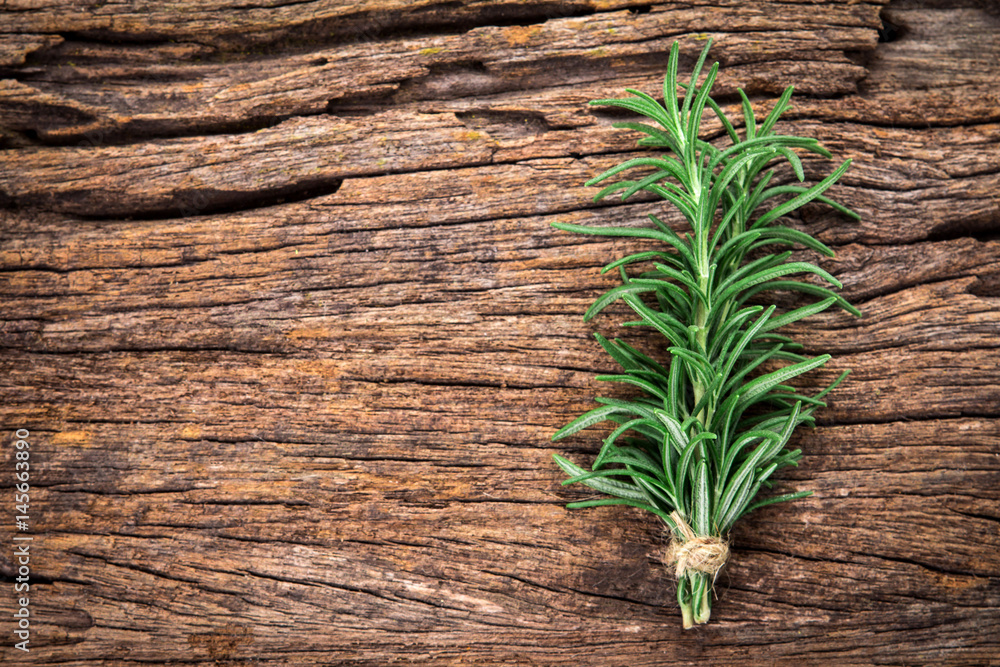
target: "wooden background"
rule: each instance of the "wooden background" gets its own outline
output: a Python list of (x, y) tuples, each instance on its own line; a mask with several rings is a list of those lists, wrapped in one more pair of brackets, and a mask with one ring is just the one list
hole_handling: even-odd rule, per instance
[[(0, 424), (3, 428), (2, 660), (24, 665), (375, 665), (1000, 664), (1000, 12), (994, 2), (730, 0), (650, 3), (636, 0), (304, 2), (9, 0), (0, 4), (0, 374)], [(655, 518), (630, 508), (564, 509), (587, 491), (561, 486), (553, 452), (589, 465), (605, 430), (550, 444), (553, 430), (593, 404), (595, 373), (613, 368), (591, 334), (618, 332), (622, 308), (586, 325), (580, 317), (593, 298), (616, 281), (596, 269), (642, 241), (596, 241), (551, 229), (551, 221), (602, 224), (641, 219), (659, 203), (593, 204), (584, 181), (634, 153), (634, 135), (609, 128), (617, 116), (585, 106), (629, 87), (658, 91), (671, 42), (681, 39), (685, 72), (709, 35), (722, 68), (716, 95), (730, 107), (740, 86), (765, 108), (789, 82), (798, 94), (783, 129), (819, 139), (854, 165), (834, 194), (864, 216), (858, 224), (816, 207), (789, 221), (836, 247), (838, 257), (820, 263), (840, 278), (865, 319), (830, 312), (794, 328), (810, 353), (831, 352), (835, 360), (808, 381), (817, 386), (844, 368), (855, 369), (811, 430), (794, 436), (806, 459), (781, 477), (781, 489), (815, 489), (810, 499), (762, 510), (738, 526), (710, 626), (682, 632), (670, 575), (658, 562), (665, 538)], [(13, 432), (31, 430), (31, 652), (13, 650)], [(650, 350), (657, 338), (634, 331), (629, 339)], [(813, 178), (831, 166), (809, 161)]]

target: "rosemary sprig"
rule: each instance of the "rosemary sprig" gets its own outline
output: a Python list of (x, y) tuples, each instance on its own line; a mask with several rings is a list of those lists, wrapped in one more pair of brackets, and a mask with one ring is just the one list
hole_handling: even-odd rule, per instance
[[(653, 192), (680, 209), (691, 230), (680, 235), (651, 214), (652, 228), (596, 227), (554, 223), (558, 229), (585, 234), (645, 238), (663, 243), (664, 248), (636, 253), (611, 262), (602, 271), (619, 270), (623, 282), (599, 298), (583, 316), (588, 321), (613, 301), (624, 300), (640, 318), (625, 325), (651, 327), (667, 338), (669, 361), (664, 365), (622, 341), (595, 334), (598, 342), (623, 369), (621, 374), (597, 376), (599, 380), (626, 383), (640, 388), (644, 395), (629, 400), (597, 398), (599, 405), (555, 433), (554, 441), (606, 420), (616, 424), (589, 471), (556, 454), (555, 461), (570, 477), (564, 484), (580, 482), (612, 497), (569, 504), (573, 508), (618, 504), (638, 506), (658, 516), (670, 528), (672, 539), (665, 561), (676, 566), (678, 598), (685, 628), (709, 620), (714, 577), (728, 555), (727, 536), (736, 520), (761, 506), (811, 495), (804, 492), (755, 499), (779, 468), (798, 463), (802, 451), (785, 447), (798, 424), (814, 424), (813, 413), (847, 372), (815, 396), (802, 395), (787, 382), (825, 364), (831, 356), (806, 357), (792, 340), (776, 330), (835, 305), (859, 317), (861, 313), (829, 288), (790, 277), (808, 273), (840, 289), (839, 280), (812, 263), (790, 260), (791, 250), (763, 255), (758, 249), (798, 244), (831, 257), (834, 253), (820, 241), (800, 231), (776, 225), (782, 217), (812, 201), (822, 202), (855, 219), (857, 215), (822, 194), (848, 170), (849, 159), (813, 186), (771, 185), (775, 160), (787, 160), (800, 183), (805, 178), (797, 150), (832, 157), (815, 139), (776, 134), (775, 123), (788, 108), (793, 87), (788, 87), (767, 116), (759, 122), (742, 89), (743, 137), (709, 94), (719, 69), (716, 62), (698, 84), (711, 45), (709, 40), (686, 84), (677, 80), (679, 44), (671, 47), (662, 105), (645, 93), (629, 89), (633, 97), (590, 102), (632, 110), (653, 122), (618, 122), (614, 125), (644, 134), (638, 145), (660, 149), (662, 156), (631, 159), (587, 182), (591, 186), (638, 167), (652, 170), (634, 180), (616, 180), (596, 194), (595, 201), (618, 192), (623, 200), (640, 191)], [(748, 305), (748, 300), (766, 290), (794, 290), (815, 298), (812, 303), (779, 314), (774, 306)], [(698, 137), (706, 107), (719, 117), (732, 145), (722, 150)], [(652, 269), (630, 276), (626, 266), (652, 262)], [(779, 369), (760, 374), (764, 362), (786, 361)]]

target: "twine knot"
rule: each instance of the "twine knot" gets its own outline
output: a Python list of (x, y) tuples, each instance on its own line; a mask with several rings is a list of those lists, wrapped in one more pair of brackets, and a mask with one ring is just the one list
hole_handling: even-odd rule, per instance
[(716, 536), (698, 536), (676, 510), (669, 515), (676, 525), (680, 537), (673, 533), (665, 555), (666, 565), (676, 564), (675, 574), (678, 579), (682, 578), (687, 571), (693, 571), (715, 576), (727, 561), (729, 553), (728, 541)]

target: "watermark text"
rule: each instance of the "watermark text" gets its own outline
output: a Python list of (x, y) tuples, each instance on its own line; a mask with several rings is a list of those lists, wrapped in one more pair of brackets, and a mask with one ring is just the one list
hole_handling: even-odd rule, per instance
[(17, 640), (14, 647), (28, 653), (31, 630), (31, 623), (29, 606), (30, 578), (30, 550), (33, 536), (25, 534), (30, 530), (30, 432), (26, 429), (19, 429), (15, 432), (14, 451), (14, 474), (15, 482), (14, 507), (15, 531), (12, 544), (13, 554), (12, 562), (16, 570), (14, 589), (17, 604), (13, 616), (15, 624), (14, 633)]

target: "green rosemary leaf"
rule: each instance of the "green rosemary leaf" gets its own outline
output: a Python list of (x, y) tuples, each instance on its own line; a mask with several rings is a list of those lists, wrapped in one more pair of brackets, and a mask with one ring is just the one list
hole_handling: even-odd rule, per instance
[(794, 322), (823, 311), (834, 305), (837, 301), (835, 297), (831, 297), (822, 301), (795, 309), (772, 320), (761, 330), (767, 332), (787, 325)]
[(593, 200), (594, 202), (598, 202), (611, 195), (626, 189), (632, 185), (635, 181), (619, 181), (606, 186), (600, 190), (594, 195)]
[(673, 237), (678, 242), (683, 243), (683, 239), (679, 236), (666, 224), (660, 220), (653, 214), (649, 214), (647, 217), (656, 225), (658, 229), (669, 236)]
[[(801, 458), (801, 449), (796, 449), (794, 450), (784, 450), (784, 453), (777, 457), (774, 462), (782, 466), (797, 466), (799, 461)], [(801, 422), (805, 424), (811, 423), (810, 420), (805, 419)]]
[[(754, 247), (754, 242), (761, 237), (764, 231), (756, 230), (752, 230), (735, 235), (715, 250), (713, 254), (713, 258), (717, 264), (729, 261), (734, 257), (741, 257), (745, 255), (747, 251)], [(734, 208), (733, 211), (738, 210)]]
[(753, 230), (744, 234), (759, 234), (759, 238), (764, 239), (761, 243), (754, 244), (747, 249), (751, 251), (771, 243), (780, 242), (790, 245), (797, 243), (831, 258), (836, 254), (827, 246), (815, 238), (795, 229), (771, 227), (762, 230)]
[(609, 407), (614, 407), (619, 408), (619, 412), (610, 414), (637, 414), (652, 420), (657, 418), (653, 410), (659, 407), (655, 405), (651, 406), (646, 406), (638, 399), (623, 400), (605, 397), (595, 397), (595, 401)]
[(679, 110), (679, 102), (677, 94), (678, 80), (679, 45), (676, 41), (672, 46), (668, 59), (667, 72), (663, 83), (664, 101), (666, 107), (666, 111), (675, 130), (678, 134), (681, 127), (682, 121)]
[(575, 502), (567, 504), (567, 508), (573, 509), (613, 505), (627, 505), (639, 508), (650, 512), (656, 515), (669, 524), (672, 524), (672, 520), (667, 513), (650, 505), (646, 502), (624, 499), (600, 499), (596, 500), (592, 500)]
[(674, 476), (677, 496), (681, 499), (685, 498), (685, 488), (687, 484), (692, 461), (699, 450), (699, 444), (696, 440), (686, 444), (680, 455), (679, 463)]
[(649, 420), (642, 418), (638, 418), (626, 422), (622, 424), (617, 428), (606, 438), (599, 454), (592, 466), (593, 471), (601, 469), (608, 460), (608, 457), (614, 456), (620, 449), (614, 444), (623, 433), (645, 423), (655, 426), (655, 424)]
[[(781, 346), (770, 356), (775, 360), (791, 361), (795, 363), (808, 360), (811, 357), (794, 352), (789, 351), (789, 349), (802, 350), (803, 346), (799, 344), (786, 342), (782, 341), (777, 344)], [(744, 359), (755, 360), (761, 355), (766, 354), (771, 354), (772, 348), (767, 346), (774, 342), (775, 335), (772, 332), (767, 334), (761, 334), (761, 340), (747, 347), (743, 355)]]
[(642, 92), (626, 88), (626, 92), (637, 95), (638, 99), (633, 98), (619, 99), (604, 99), (591, 101), (590, 105), (615, 106), (630, 110), (645, 116), (658, 122), (667, 130), (673, 129), (671, 119), (667, 117), (665, 112), (655, 100)]
[(796, 193), (807, 189), (800, 186), (781, 186), (768, 190), (767, 187), (774, 175), (775, 171), (771, 169), (758, 176), (758, 180), (751, 193), (742, 197), (741, 206), (745, 218), (749, 217), (749, 213), (757, 209), (767, 197), (784, 193), (776, 192), (772, 195), (766, 195), (772, 191), (783, 187), (797, 188)]
[(638, 314), (643, 318), (641, 323), (653, 327), (663, 335), (674, 345), (680, 347), (684, 345), (684, 333), (677, 328), (678, 320), (667, 313), (659, 313), (649, 308), (632, 293), (628, 293), (623, 296), (623, 300)]
[(651, 139), (655, 139), (658, 145), (669, 148), (676, 153), (678, 152), (676, 142), (670, 134), (647, 124), (636, 122), (617, 122), (612, 124), (612, 127), (618, 129), (629, 129), (647, 134)]
[[(718, 476), (719, 480), (729, 480), (733, 464), (743, 455), (745, 449), (754, 445), (763, 445), (769, 442), (776, 442), (780, 436), (775, 432), (767, 430), (753, 430), (744, 433), (731, 445), (719, 467)], [(717, 489), (717, 494), (721, 496), (723, 489), (720, 485)], [(719, 499), (716, 499), (716, 507), (719, 503)]]
[[(742, 89), (737, 89), (741, 99), (746, 136), (747, 140), (752, 140), (757, 137), (756, 128), (756, 118), (749, 100), (747, 96)], [(764, 134), (768, 134), (765, 130)]]
[(813, 491), (801, 491), (797, 492), (775, 496), (750, 504), (740, 513), (737, 519), (741, 518), (757, 509), (781, 502), (805, 498), (813, 495)]
[[(686, 187), (690, 179), (683, 165), (675, 159), (668, 156), (662, 156), (644, 164), (635, 162), (635, 160), (651, 160), (647, 158), (640, 158), (624, 163), (620, 166), (629, 165), (627, 168), (631, 168), (637, 166), (653, 166), (659, 168), (656, 177), (649, 182), (659, 181), (669, 176), (677, 179), (680, 183)], [(642, 188), (636, 188), (637, 191)]]
[(596, 408), (582, 415), (557, 431), (552, 437), (553, 441), (566, 437), (597, 423), (606, 420), (609, 415), (615, 414), (628, 413), (629, 411), (626, 406), (620, 405), (607, 405), (607, 406)]
[(633, 438), (624, 438), (626, 445), (640, 447), (655, 453), (658, 448), (654, 444), (663, 439), (663, 432), (656, 427), (650, 426), (648, 421), (641, 424), (637, 425), (632, 429), (643, 437), (641, 439)]
[(717, 299), (721, 300), (722, 296), (715, 296), (723, 294), (730, 287), (734, 284), (745, 278), (756, 274), (767, 269), (782, 265), (792, 255), (792, 251), (786, 251), (782, 253), (769, 255), (761, 257), (734, 270), (715, 288), (713, 296)]
[(776, 456), (787, 441), (798, 421), (800, 407), (797, 403), (788, 417), (785, 429), (775, 437), (767, 436), (761, 437), (760, 443), (750, 456), (743, 462), (735, 474), (726, 483), (716, 509), (715, 521), (718, 526), (727, 526), (731, 524), (754, 493), (744, 496), (754, 483), (758, 484), (772, 474), (776, 467), (765, 474), (756, 472), (758, 467)]
[(679, 358), (687, 362), (689, 368), (696, 373), (704, 384), (711, 384), (714, 374), (714, 369), (711, 363), (703, 356), (692, 350), (674, 346), (666, 350), (675, 357)]
[(790, 365), (757, 378), (746, 384), (740, 393), (740, 398), (737, 404), (737, 411), (742, 407), (750, 407), (759, 397), (763, 396), (774, 387), (792, 378), (824, 365), (831, 357), (827, 353), (810, 360)]
[[(634, 278), (626, 278), (628, 283), (639, 282), (637, 283), (655, 286), (653, 293), (656, 303), (651, 309), (657, 319), (664, 321), (683, 337), (687, 329), (682, 322), (695, 306), (688, 292), (682, 288), (663, 278), (663, 274), (657, 271), (645, 272)], [(643, 325), (645, 322), (640, 322), (636, 325)], [(638, 300), (635, 296), (630, 298)]]
[[(741, 359), (742, 353), (758, 334), (763, 331), (766, 331), (766, 327), (775, 310), (775, 306), (770, 306), (763, 312), (753, 325), (746, 329), (736, 344), (727, 355), (728, 359), (721, 369), (719, 375), (724, 381), (728, 380), (736, 365)], [(758, 358), (764, 355), (756, 355)]]
[(808, 396), (792, 391), (783, 392), (779, 395), (775, 394), (774, 397), (775, 401), (783, 405), (791, 406), (797, 403), (805, 404), (820, 407), (825, 407), (826, 403), (812, 396)]
[[(650, 166), (658, 169), (681, 179), (682, 184), (689, 178), (689, 174), (683, 169), (685, 168), (672, 158), (666, 157), (661, 158), (634, 158), (607, 170), (598, 176), (591, 179), (585, 185), (592, 186), (620, 173), (635, 167)], [(693, 205), (694, 201), (689, 202)]]
[(613, 288), (598, 298), (584, 314), (584, 321), (588, 321), (609, 305), (618, 299), (633, 294), (656, 290), (658, 286), (632, 282)]
[(790, 100), (794, 90), (794, 86), (788, 86), (777, 101), (761, 126), (760, 134), (765, 135), (769, 134), (781, 115), (790, 108)]
[(638, 487), (645, 492), (650, 503), (664, 511), (672, 511), (681, 504), (672, 490), (672, 481), (665, 479), (662, 484), (652, 484), (641, 478), (636, 478), (635, 481)]
[[(744, 324), (750, 319), (764, 310), (763, 306), (754, 306), (744, 308), (733, 314), (722, 328), (710, 338), (708, 357), (714, 360), (722, 356), (731, 357), (739, 357), (743, 351), (731, 352), (738, 337), (742, 338), (741, 330)], [(729, 375), (724, 372), (719, 375)], [(743, 343), (744, 347), (748, 343)]]
[(753, 296), (761, 292), (783, 290), (795, 291), (826, 298), (833, 297), (837, 299), (837, 305), (857, 317), (862, 317), (861, 311), (854, 307), (841, 297), (829, 289), (822, 286), (798, 281), (768, 281), (742, 292), (737, 302), (741, 304)]
[(716, 302), (723, 302), (735, 296), (744, 290), (754, 286), (789, 274), (810, 273), (817, 275), (838, 288), (842, 287), (841, 282), (824, 270), (810, 263), (804, 262), (792, 262), (760, 271), (731, 285), (721, 295), (716, 298)]
[[(698, 91), (693, 103), (689, 110), (686, 143), (687, 153), (685, 157), (688, 164), (693, 164), (698, 145), (698, 136), (708, 95), (718, 73), (718, 62), (711, 67), (706, 79)], [(702, 57), (692, 76), (692, 86), (694, 86), (700, 68), (704, 61)], [(691, 95), (685, 95), (685, 107), (691, 99)]]
[[(761, 202), (774, 196), (788, 194), (800, 194), (808, 192), (809, 189), (801, 186), (793, 185), (784, 185), (766, 189), (760, 186), (760, 193), (755, 192), (750, 201), (753, 202), (753, 208), (756, 208)], [(850, 209), (823, 195), (817, 195), (813, 199), (833, 208), (842, 214), (856, 220), (860, 220), (860, 215)]]
[[(783, 349), (783, 344), (779, 343), (761, 352), (754, 352), (752, 361), (746, 365), (732, 376), (728, 380), (721, 390), (720, 395), (729, 395), (738, 384), (758, 367), (772, 357), (778, 357)], [(727, 374), (732, 371), (737, 362), (735, 362), (730, 366), (727, 361)], [(735, 406), (735, 397), (739, 394), (732, 394)], [(734, 357), (738, 363), (740, 361), (739, 357)]]
[(668, 371), (660, 364), (650, 357), (640, 352), (623, 341), (616, 339), (613, 342), (621, 352), (627, 355), (638, 363), (642, 364), (647, 368), (654, 370), (658, 372), (665, 377)]
[[(680, 114), (680, 123), (678, 126), (678, 130), (682, 129), (689, 116), (689, 112), (691, 109), (692, 95), (697, 89), (697, 82), (702, 69), (707, 58), (708, 50), (711, 45), (711, 40), (708, 40), (705, 50), (703, 49), (691, 73), (690, 82), (687, 89), (688, 93), (684, 98)], [(706, 92), (706, 96), (710, 86), (705, 86)], [(700, 114), (698, 119), (700, 127)], [(713, 67), (717, 68), (717, 62)]]
[(799, 148), (823, 155), (828, 153), (817, 140), (805, 138), (781, 135), (770, 135), (768, 136), (759, 136), (753, 139), (742, 142), (718, 153), (708, 165), (708, 169), (713, 169), (719, 165), (725, 163), (734, 156), (743, 153), (756, 152), (757, 155), (761, 155), (760, 148), (776, 149), (780, 147), (791, 148)]
[(578, 480), (590, 487), (607, 494), (634, 501), (644, 501), (646, 498), (642, 492), (635, 487), (635, 485), (599, 477), (602, 472), (589, 472), (556, 454), (554, 458), (556, 462), (567, 474), (572, 476), (562, 484), (568, 484)]
[(714, 263), (719, 264), (726, 262), (737, 266), (742, 260), (745, 253), (734, 254), (734, 249), (730, 247), (719, 248), (720, 242), (724, 245), (733, 239), (742, 235), (746, 216), (745, 212), (740, 204), (735, 202), (729, 203), (731, 199), (730, 193), (726, 192), (724, 197), (729, 207), (718, 224), (709, 244), (711, 256)]
[(609, 263), (600, 269), (602, 274), (609, 272), (620, 267), (638, 262), (642, 262), (656, 259), (673, 264), (676, 268), (681, 269), (685, 268), (684, 264), (676, 253), (670, 253), (659, 251), (646, 251), (648, 252), (637, 253), (620, 258)]
[(639, 448), (631, 447), (620, 448), (619, 447), (610, 448), (612, 452), (600, 459), (602, 468), (604, 465), (614, 463), (631, 466), (635, 468), (641, 469), (657, 478), (662, 475), (662, 471), (653, 459), (646, 454)]
[(667, 187), (659, 185), (649, 185), (644, 188), (647, 191), (658, 195), (674, 204), (681, 211), (688, 223), (693, 226), (697, 225), (697, 215), (696, 208), (685, 198), (677, 195), (673, 192), (673, 188), (666, 183)]
[(798, 208), (811, 201), (827, 190), (844, 174), (851, 164), (851, 160), (846, 160), (838, 169), (814, 186), (801, 193), (791, 200), (771, 210), (759, 218), (753, 223), (753, 227), (765, 226), (774, 220)]
[(668, 235), (657, 230), (646, 227), (597, 227), (558, 222), (554, 222), (551, 226), (561, 230), (590, 235), (614, 237), (634, 237), (652, 239), (667, 243), (671, 243), (673, 239)]
[(663, 230), (663, 232), (667, 238), (666, 242), (679, 252), (686, 262), (686, 268), (690, 271), (694, 271), (697, 263), (691, 248), (690, 240), (677, 234), (654, 215), (650, 214), (648, 217), (653, 223)]
[(563, 481), (563, 485), (575, 483), (582, 483), (603, 492), (625, 498), (636, 500), (648, 500), (649, 498), (640, 486), (635, 483), (630, 484), (616, 481), (611, 477), (627, 477), (636, 482), (640, 480), (653, 487), (668, 492), (670, 491), (658, 480), (650, 476), (635, 470), (625, 469), (604, 469), (586, 472)]
[(717, 208), (720, 201), (734, 179), (739, 176), (745, 176), (745, 172), (748, 165), (756, 161), (760, 161), (765, 164), (774, 158), (776, 154), (788, 150), (781, 147), (775, 148), (764, 145), (750, 150), (744, 149), (734, 155), (732, 159), (724, 162), (725, 166), (714, 180), (711, 198), (708, 203), (713, 209)]
[(599, 381), (619, 382), (633, 385), (641, 388), (653, 395), (665, 401), (668, 398), (666, 392), (650, 382), (632, 375), (598, 375), (595, 379)]
[[(683, 303), (690, 307), (691, 303), (689, 293), (670, 282), (662, 279), (644, 277), (650, 274), (643, 274), (643, 277), (630, 279), (628, 285), (645, 286), (666, 296), (668, 294), (675, 297), (674, 303)], [(683, 273), (677, 271), (676, 273), (685, 277)]]
[(722, 124), (730, 140), (734, 143), (738, 143), (740, 140), (735, 128), (732, 123), (717, 103), (710, 97), (706, 100), (708, 105), (713, 111)]
[(649, 380), (655, 384), (660, 385), (664, 385), (664, 375), (660, 371), (649, 368), (641, 368), (628, 371), (628, 374), (638, 377), (644, 378)]
[(801, 161), (799, 157), (792, 151), (785, 147), (779, 147), (775, 150), (785, 157), (792, 166), (796, 177), (799, 181), (803, 181), (805, 177)]
[(694, 497), (692, 517), (694, 530), (700, 534), (709, 534), (711, 525), (711, 500), (709, 495), (708, 466), (706, 459), (698, 461), (696, 479), (694, 487)]
[(664, 170), (653, 173), (637, 181), (633, 181), (628, 187), (623, 190), (620, 196), (621, 200), (626, 200), (631, 196), (642, 190), (652, 187), (668, 190), (676, 197), (681, 198), (686, 195), (683, 191), (669, 183), (661, 181), (672, 174)]
[(594, 337), (608, 354), (627, 371), (643, 368), (643, 365), (625, 351), (620, 349), (617, 345), (600, 334), (595, 332)]
[(827, 388), (816, 394), (815, 398), (820, 399), (822, 398), (835, 388), (850, 374), (851, 370), (844, 370), (838, 378), (831, 383)]
[(654, 268), (659, 272), (685, 285), (703, 302), (707, 301), (707, 296), (702, 290), (696, 280), (689, 275), (662, 264), (654, 264)]

